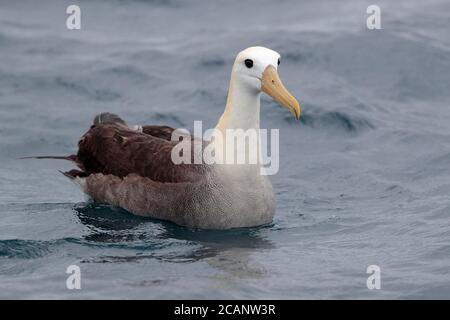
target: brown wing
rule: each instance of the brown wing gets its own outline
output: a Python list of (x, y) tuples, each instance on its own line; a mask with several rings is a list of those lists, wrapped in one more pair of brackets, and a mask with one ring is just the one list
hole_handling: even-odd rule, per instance
[(175, 129), (168, 126), (167, 126), (145, 125), (147, 126), (142, 126), (142, 132), (149, 135), (166, 140), (170, 141), (171, 139), (172, 134)]
[(110, 174), (119, 177), (124, 177), (130, 174), (135, 174), (159, 182), (189, 182), (196, 181), (202, 178), (208, 169), (207, 165), (174, 164), (171, 159), (171, 152), (176, 143), (166, 139), (169, 130), (174, 131), (169, 127), (146, 126), (146, 131), (153, 134), (142, 133), (131, 129), (120, 123), (104, 123), (93, 125), (90, 129), (79, 141), (79, 150), (76, 158), (82, 165), (82, 167), (87, 174), (100, 173), (105, 175)]

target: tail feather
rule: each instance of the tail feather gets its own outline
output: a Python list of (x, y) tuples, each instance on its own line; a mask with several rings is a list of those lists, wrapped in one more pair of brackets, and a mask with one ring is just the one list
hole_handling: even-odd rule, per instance
[(32, 156), (22, 157), (18, 158), (18, 160), (27, 159), (50, 159), (65, 160), (70, 161), (77, 162), (77, 158), (76, 155), (71, 155), (67, 156)]
[(65, 172), (58, 170), (58, 171), (78, 186), (81, 190), (82, 191), (86, 193), (86, 177), (89, 175), (84, 172), (77, 170), (72, 170)]
[(59, 170), (58, 171), (62, 174), (68, 178), (72, 180), (72, 179), (79, 178), (85, 178), (89, 175), (86, 172), (78, 170), (72, 169), (74, 170), (66, 171), (66, 172)]
[(64, 160), (73, 162), (74, 164), (82, 170), (85, 171), (83, 164), (78, 160), (77, 155), (70, 155), (68, 156), (32, 156), (22, 157), (18, 158), (18, 160), (29, 159), (49, 159)]

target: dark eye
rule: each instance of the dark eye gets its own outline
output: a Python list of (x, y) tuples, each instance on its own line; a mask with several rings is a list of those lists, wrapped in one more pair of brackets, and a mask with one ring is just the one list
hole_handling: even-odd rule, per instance
[(280, 60), (279, 58), (277, 63), (278, 63), (279, 66), (280, 64)]
[(249, 59), (246, 59), (245, 62), (245, 66), (246, 64), (247, 68), (252, 68), (253, 66), (253, 60)]

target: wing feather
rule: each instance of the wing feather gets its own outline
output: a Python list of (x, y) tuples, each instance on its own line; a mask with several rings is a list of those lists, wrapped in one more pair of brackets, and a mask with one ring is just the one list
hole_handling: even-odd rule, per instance
[(170, 135), (174, 129), (164, 126), (146, 126), (145, 132), (139, 132), (120, 124), (112, 123), (102, 123), (92, 126), (88, 132), (82, 136), (79, 142), (79, 150), (77, 156), (78, 161), (82, 164), (87, 174), (101, 173), (105, 175), (110, 174), (119, 177), (124, 177), (130, 174), (135, 174), (159, 182), (189, 182), (196, 181), (202, 178), (208, 169), (207, 165), (181, 164), (175, 165), (171, 159), (172, 148), (178, 143), (170, 140), (169, 131)]

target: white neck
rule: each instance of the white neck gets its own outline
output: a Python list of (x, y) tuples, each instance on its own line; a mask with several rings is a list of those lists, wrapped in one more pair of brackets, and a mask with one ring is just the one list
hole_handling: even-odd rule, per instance
[[(261, 94), (259, 90), (249, 88), (248, 84), (242, 83), (233, 71), (231, 77), (226, 106), (224, 111), (216, 127), (222, 134), (223, 140), (214, 142), (215, 147), (225, 155), (228, 148), (233, 148), (235, 153), (245, 156), (245, 159), (250, 159), (249, 154), (257, 154), (257, 162), (259, 165), (261, 159), (260, 152), (260, 96)], [(256, 132), (256, 144), (255, 141), (247, 146), (238, 148), (234, 143), (234, 138), (227, 142), (227, 132), (234, 129), (241, 129), (243, 134), (248, 131)]]
[(255, 90), (245, 89), (248, 87), (244, 84), (240, 83), (239, 79), (232, 71), (226, 106), (224, 111), (216, 127), (218, 129), (224, 134), (226, 129), (241, 129), (245, 130), (250, 129), (260, 129), (260, 92)]

